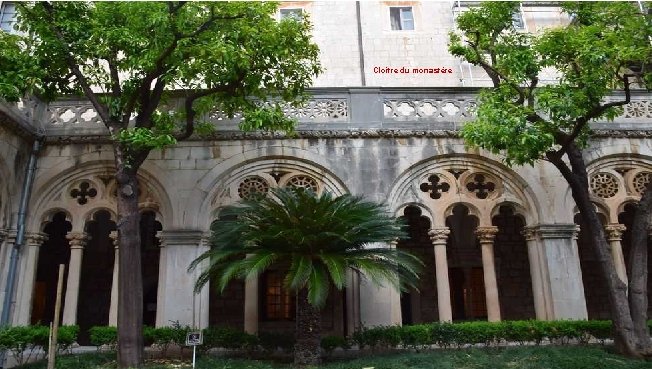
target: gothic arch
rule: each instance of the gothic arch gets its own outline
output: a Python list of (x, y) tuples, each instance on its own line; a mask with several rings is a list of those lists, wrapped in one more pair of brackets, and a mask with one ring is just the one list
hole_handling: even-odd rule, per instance
[[(112, 162), (101, 161), (89, 163), (59, 171), (56, 175), (49, 170), (39, 176), (44, 179), (33, 188), (33, 196), (30, 207), (34, 215), (28, 229), (38, 229), (43, 221), (52, 213), (52, 209), (57, 209), (66, 213), (75, 230), (82, 231), (85, 223), (99, 210), (108, 210), (114, 222), (117, 218), (114, 178), (115, 169)], [(154, 210), (162, 220), (168, 220), (172, 218), (172, 206), (166, 192), (160, 182), (145, 169), (140, 169), (138, 174), (140, 186), (139, 191), (139, 206), (141, 210)]]
[(537, 199), (528, 183), (512, 170), (492, 160), (474, 155), (462, 154), (453, 154), (433, 157), (414, 164), (395, 180), (388, 196), (388, 204), (395, 213), (404, 203), (420, 203), (431, 209), (430, 213), (434, 216), (433, 226), (444, 226), (446, 217), (454, 205), (461, 202), (468, 207), (471, 213), (477, 216), (481, 226), (490, 226), (492, 215), (499, 204), (508, 203), (519, 209), (528, 224), (537, 224), (539, 219)]
[(249, 195), (251, 191), (260, 191), (265, 192), (272, 188), (290, 185), (309, 187), (319, 193), (326, 191), (338, 196), (349, 192), (340, 179), (324, 167), (316, 163), (296, 158), (280, 157), (271, 156), (243, 162), (224, 171), (212, 179), (213, 186), (207, 193), (197, 212), (197, 224), (200, 229), (208, 229), (212, 220), (219, 209)]
[(652, 156), (646, 156), (638, 154), (620, 154), (600, 158), (587, 165), (591, 195), (604, 211), (609, 223), (618, 223), (618, 217), (626, 204), (639, 201), (646, 184), (652, 179)]

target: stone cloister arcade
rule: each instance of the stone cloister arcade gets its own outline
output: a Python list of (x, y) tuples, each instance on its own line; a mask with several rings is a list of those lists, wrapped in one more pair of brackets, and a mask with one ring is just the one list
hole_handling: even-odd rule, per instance
[[(177, 323), (190, 326), (227, 325), (251, 331), (292, 330), (293, 297), (282, 289), (278, 271), (271, 271), (255, 280), (232, 283), (221, 296), (207, 287), (196, 294), (192, 291), (197, 272), (187, 273), (189, 263), (209, 248), (208, 233), (221, 208), (255, 192), (265, 192), (275, 187), (298, 186), (339, 194), (349, 193), (386, 204), (389, 212), (407, 221), (409, 237), (385, 246), (406, 249), (420, 256), (426, 265), (419, 290), (399, 292), (387, 286), (373, 286), (365, 277), (350, 273), (344, 292), (333, 291), (323, 315), (325, 332), (348, 333), (361, 326), (481, 319), (589, 319), (609, 317), (603, 286), (590, 245), (586, 241), (569, 189), (555, 168), (543, 160), (532, 166), (506, 167), (498, 155), (465, 146), (459, 135), (459, 125), (472, 118), (476, 92), (464, 89), (364, 88), (315, 89), (306, 108), (286, 112), (298, 120), (297, 137), (286, 137), (271, 133), (241, 133), (236, 122), (216, 113), (207, 117), (218, 129), (210, 138), (195, 137), (166, 149), (152, 151), (139, 171), (139, 194), (144, 285), (144, 322), (158, 327)], [(27, 208), (26, 243), (19, 249), (16, 287), (10, 299), (13, 324), (47, 323), (53, 316), (53, 278), (58, 263), (66, 264), (63, 323), (83, 326), (115, 324), (117, 307), (116, 258), (120, 251), (115, 232), (117, 221), (112, 149), (106, 131), (87, 100), (63, 100), (45, 104), (33, 98), (15, 106), (0, 102), (0, 297), (6, 296), (10, 255), (17, 241), (20, 200), (32, 143), (38, 135), (46, 140), (37, 155), (35, 175)], [(613, 258), (623, 281), (627, 276), (632, 208), (652, 175), (651, 107), (648, 94), (636, 92), (622, 114), (612, 122), (591, 122), (595, 135), (585, 153), (593, 200), (603, 219)]]
[[(370, 286), (363, 276), (351, 274), (346, 290), (332, 293), (323, 314), (325, 331), (348, 333), (361, 324), (411, 324), (434, 321), (525, 319), (579, 319), (608, 317), (602, 283), (595, 271), (593, 255), (574, 222), (581, 223), (571, 206), (553, 209), (560, 220), (546, 220), (543, 202), (572, 203), (568, 191), (557, 191), (551, 182), (549, 191), (541, 192), (536, 183), (495, 161), (465, 153), (432, 156), (408, 166), (392, 180), (386, 195), (376, 196), (387, 204), (389, 210), (407, 221), (409, 237), (387, 246), (401, 248), (417, 254), (427, 265), (419, 289), (400, 293), (388, 287)], [(219, 217), (219, 209), (255, 192), (266, 192), (275, 187), (298, 186), (339, 194), (348, 193), (362, 181), (371, 180), (337, 175), (338, 167), (327, 168), (328, 160), (303, 152), (305, 157), (274, 155), (240, 161), (242, 153), (202, 173), (181, 198), (169, 182), (179, 180), (149, 162), (141, 172), (139, 192), (144, 285), (144, 323), (160, 326), (178, 322), (195, 326), (226, 325), (251, 331), (293, 330), (293, 299), (282, 288), (275, 270), (257, 279), (232, 283), (222, 295), (208, 289), (193, 294), (194, 275), (186, 272), (189, 262), (208, 248), (207, 239), (210, 223)], [(35, 184), (26, 248), (22, 251), (14, 317), (15, 324), (48, 323), (52, 318), (56, 267), (60, 262), (66, 265), (63, 324), (79, 324), (83, 330), (94, 325), (116, 325), (117, 270), (115, 260), (119, 251), (115, 230), (115, 185), (109, 162), (83, 159), (79, 164), (44, 167)], [(596, 204), (604, 219), (613, 257), (622, 278), (626, 279), (631, 204), (638, 199), (652, 172), (652, 162), (643, 157), (631, 155), (597, 160), (591, 166), (591, 186)], [(2, 254), (6, 256), (13, 236), (6, 233)]]

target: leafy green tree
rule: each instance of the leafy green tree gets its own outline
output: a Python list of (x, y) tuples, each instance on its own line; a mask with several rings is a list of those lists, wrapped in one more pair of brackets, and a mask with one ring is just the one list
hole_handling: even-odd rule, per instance
[[(461, 34), (451, 34), (449, 48), (451, 53), (483, 68), (493, 82), (493, 88), (483, 90), (480, 94), (476, 120), (465, 125), (462, 134), (467, 143), (504, 155), (507, 164), (531, 164), (539, 160), (547, 160), (555, 166), (570, 186), (573, 198), (586, 224), (584, 231), (590, 237), (600, 264), (600, 271), (606, 282), (614, 328), (616, 346), (620, 352), (634, 357), (652, 354), (646, 321), (647, 303), (647, 251), (645, 238), (652, 201), (652, 186), (648, 186), (640, 202), (634, 224), (629, 289), (617, 276), (600, 220), (590, 198), (586, 165), (581, 151), (589, 142), (591, 133), (589, 123), (593, 119), (613, 119), (622, 111), (621, 107), (630, 102), (630, 89), (639, 84), (652, 85), (651, 46), (652, 27), (649, 14), (642, 13), (635, 2), (570, 2), (560, 4), (571, 19), (569, 25), (550, 29), (535, 35), (516, 31), (512, 24), (512, 15), (517, 9), (518, 3), (496, 2), (485, 3), (461, 15), (457, 22)], [(559, 77), (555, 83), (540, 86), (538, 77), (544, 67), (558, 71)], [(606, 103), (606, 98), (615, 88), (624, 91), (621, 98)]]
[(195, 289), (200, 290), (210, 279), (214, 280), (218, 289), (223, 292), (230, 280), (256, 277), (273, 266), (287, 267), (283, 286), (297, 295), (295, 363), (301, 365), (319, 363), (321, 320), (320, 311), (327, 299), (331, 284), (340, 290), (346, 286), (348, 272), (352, 270), (363, 274), (373, 282), (380, 285), (390, 283), (396, 286), (415, 285), (421, 265), (419, 259), (408, 253), (392, 248), (373, 247), (374, 242), (390, 242), (405, 235), (398, 220), (387, 214), (381, 205), (349, 195), (334, 197), (328, 193), (318, 195), (312, 191), (301, 189), (276, 189), (270, 196), (253, 198), (225, 208), (219, 214), (220, 218), (212, 224), (211, 242), (213, 247), (194, 261), (191, 266), (191, 270), (206, 262), (207, 266), (202, 270)]
[[(319, 72), (318, 49), (310, 38), (311, 26), (307, 19), (275, 21), (276, 4), (264, 2), (34, 2), (17, 4), (20, 34), (13, 36), (0, 31), (0, 96), (13, 102), (27, 93), (36, 94), (47, 100), (66, 94), (83, 96), (89, 100), (110, 133), (116, 168), (119, 240), (121, 247), (119, 264), (118, 361), (120, 367), (140, 367), (143, 361), (142, 316), (142, 293), (138, 204), (137, 195), (137, 172), (151, 150), (169, 146), (207, 128), (198, 120), (210, 110), (219, 109), (230, 115), (240, 111), (244, 117), (240, 128), (291, 131), (294, 123), (284, 117), (280, 103), (300, 101), (313, 76)], [(163, 109), (161, 105), (173, 98), (181, 99), (181, 108)]]

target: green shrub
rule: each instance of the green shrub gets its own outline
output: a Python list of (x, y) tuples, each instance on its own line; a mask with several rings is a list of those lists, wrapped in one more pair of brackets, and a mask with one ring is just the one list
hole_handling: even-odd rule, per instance
[(458, 332), (455, 327), (452, 323), (434, 323), (429, 326), (430, 328), (430, 334), (433, 341), (435, 343), (440, 347), (447, 348), (457, 341)]
[(345, 337), (341, 336), (333, 335), (329, 335), (331, 336), (326, 336), (321, 339), (320, 345), (329, 357), (335, 349), (339, 347), (343, 349), (348, 349), (349, 347), (348, 341)]
[(72, 344), (76, 342), (78, 336), (79, 330), (79, 326), (74, 325), (72, 326), (61, 326), (58, 331), (57, 338), (57, 348), (59, 352), (70, 352)]
[(89, 329), (90, 341), (92, 345), (98, 346), (98, 351), (101, 346), (107, 346), (111, 351), (115, 350), (117, 342), (117, 328), (108, 326), (96, 326)]
[(259, 332), (258, 337), (258, 344), (266, 351), (275, 351), (279, 349), (285, 352), (292, 352), (296, 341), (294, 335), (290, 333), (281, 333), (263, 332)]
[(407, 347), (415, 349), (430, 345), (434, 343), (433, 339), (431, 335), (432, 330), (429, 325), (412, 325), (403, 327), (400, 331), (401, 341), (404, 347)]
[(0, 347), (10, 350), (19, 366), (28, 361), (33, 357), (38, 358), (37, 348), (42, 347), (47, 349), (49, 338), (49, 328), (41, 325), (23, 326), (7, 327), (0, 330)]
[[(148, 339), (151, 340), (152, 344), (159, 348), (163, 356), (166, 356), (170, 344), (174, 343), (175, 339), (178, 334), (175, 330), (175, 328), (169, 327), (157, 327), (159, 328), (154, 328), (149, 331), (149, 335)], [(185, 344), (185, 336), (184, 340), (183, 344)]]
[(228, 327), (212, 327), (204, 330), (204, 345), (207, 346), (206, 349), (213, 348), (238, 349), (248, 349), (257, 346), (258, 342), (258, 338), (254, 335), (249, 334), (240, 330)]

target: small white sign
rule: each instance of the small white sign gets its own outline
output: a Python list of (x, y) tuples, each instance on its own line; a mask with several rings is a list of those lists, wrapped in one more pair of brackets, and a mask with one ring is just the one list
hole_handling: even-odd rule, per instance
[(190, 332), (187, 334), (186, 345), (187, 346), (193, 346), (202, 345), (203, 341), (202, 331), (197, 331), (199, 332)]

